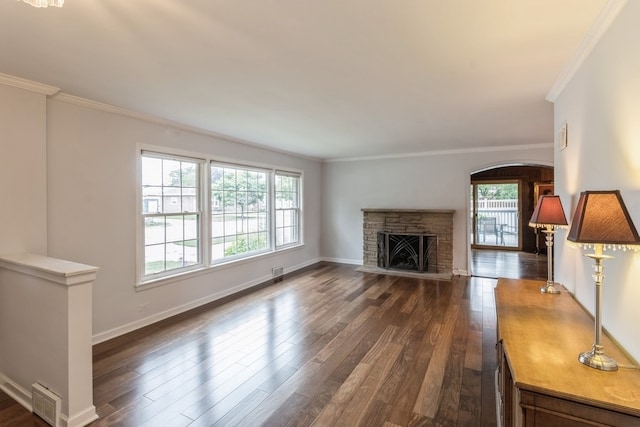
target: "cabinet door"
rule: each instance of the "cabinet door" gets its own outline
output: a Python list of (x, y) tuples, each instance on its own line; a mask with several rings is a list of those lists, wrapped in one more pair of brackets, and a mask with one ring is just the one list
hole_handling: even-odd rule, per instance
[(496, 381), (497, 393), (496, 399), (499, 405), (497, 417), (499, 418), (499, 425), (503, 427), (509, 427), (514, 426), (516, 421), (514, 411), (518, 410), (518, 401), (514, 397), (517, 392), (515, 389), (511, 372), (504, 350), (502, 341), (498, 341), (497, 346), (497, 365), (498, 369)]
[(640, 426), (640, 418), (585, 404), (533, 392), (520, 390), (520, 404), (524, 410), (523, 414), (524, 418), (522, 425), (527, 426), (554, 427), (618, 426), (625, 427)]

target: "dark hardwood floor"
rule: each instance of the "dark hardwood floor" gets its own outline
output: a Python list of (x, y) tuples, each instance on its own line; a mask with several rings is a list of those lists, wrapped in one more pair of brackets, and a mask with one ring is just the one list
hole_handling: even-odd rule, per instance
[(477, 277), (526, 279), (541, 280), (547, 280), (547, 257), (543, 254), (536, 255), (536, 254), (514, 251), (505, 251), (485, 249), (472, 249), (471, 260), (472, 258), (472, 275)]
[[(158, 323), (94, 347), (94, 401), (100, 418), (91, 426), (256, 426), (260, 425), (279, 426), (404, 426), (423, 425), (496, 426), (494, 389), (495, 353), (495, 310), (493, 294), (496, 279), (476, 277), (455, 277), (450, 281), (436, 281), (356, 272), (354, 266), (326, 263), (290, 277), (281, 282), (223, 303), (214, 303)], [(46, 425), (0, 391), (0, 426), (42, 426)]]

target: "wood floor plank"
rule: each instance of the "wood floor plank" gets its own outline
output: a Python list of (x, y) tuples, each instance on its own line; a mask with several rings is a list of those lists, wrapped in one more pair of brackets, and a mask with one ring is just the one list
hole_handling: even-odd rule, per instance
[(457, 417), (458, 421), (458, 425), (471, 426), (488, 425), (481, 422), (481, 402), (476, 397), (482, 394), (481, 377), (481, 372), (465, 368), (463, 374), (462, 385), (460, 391), (459, 405)]
[(344, 410), (342, 414), (335, 424), (337, 426), (352, 427), (350, 426), (364, 425), (366, 413), (370, 407), (375, 402), (374, 398), (384, 384), (386, 377), (402, 351), (402, 346), (387, 342), (380, 354), (380, 358), (374, 359), (370, 358), (362, 363), (373, 363), (371, 370), (368, 376), (363, 382), (356, 396), (354, 396)]
[[(454, 277), (448, 282), (357, 272), (355, 266), (321, 263), (274, 284), (203, 306), (94, 347), (94, 401), (99, 417), (90, 427), (121, 426), (298, 426), (321, 425), (360, 426), (426, 426), (430, 425), (495, 426), (495, 399), (493, 391), (493, 371), (495, 367), (495, 321), (493, 293), (495, 279)], [(0, 426), (45, 425), (0, 391)]]
[(350, 323), (329, 343), (314, 357), (319, 361), (324, 362), (339, 348), (343, 346), (351, 337), (366, 321), (370, 317), (378, 310), (374, 307), (368, 307), (367, 309), (359, 314), (354, 321)]
[(481, 371), (482, 367), (482, 332), (472, 330), (467, 332), (467, 340), (464, 365), (466, 369), (467, 368), (472, 369), (477, 371)]
[(440, 393), (444, 378), (447, 360), (451, 352), (451, 344), (457, 320), (460, 310), (460, 299), (462, 294), (462, 290), (461, 286), (457, 286), (454, 291), (443, 321), (438, 340), (434, 348), (430, 362), (413, 409), (413, 412), (430, 418), (434, 418), (441, 400)]
[(465, 355), (467, 348), (467, 344), (469, 316), (469, 299), (463, 299), (460, 303), (460, 307), (452, 339), (440, 393), (440, 402), (434, 420), (437, 425), (457, 425), (464, 368)]
[(336, 421), (341, 415), (347, 405), (358, 391), (361, 385), (369, 374), (372, 368), (372, 365), (360, 363), (354, 369), (351, 374), (341, 385), (336, 393), (314, 421), (313, 426), (322, 426), (335, 425)]
[(411, 415), (428, 368), (441, 328), (440, 320), (444, 317), (442, 313), (446, 311), (450, 300), (452, 286), (448, 286), (440, 295), (440, 299), (434, 299), (432, 304), (428, 304), (413, 314), (418, 318), (422, 319), (425, 327), (413, 329), (407, 334), (408, 339), (404, 342), (405, 350), (391, 371), (390, 378), (385, 389), (380, 395), (380, 399), (386, 403), (390, 404), (392, 411), (388, 418), (389, 421), (402, 424), (407, 422), (407, 417)]

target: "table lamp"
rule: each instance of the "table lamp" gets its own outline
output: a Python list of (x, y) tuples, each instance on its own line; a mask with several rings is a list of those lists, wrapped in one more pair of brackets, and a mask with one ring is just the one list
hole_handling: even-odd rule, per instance
[(555, 285), (559, 285), (553, 281), (553, 236), (557, 228), (566, 228), (567, 222), (561, 202), (560, 197), (555, 195), (541, 195), (538, 200), (531, 218), (529, 222), (529, 226), (542, 229), (546, 236), (548, 277), (546, 284), (539, 289), (543, 293), (555, 294), (560, 293), (560, 289)]
[(595, 338), (592, 350), (579, 354), (579, 361), (584, 364), (593, 368), (606, 371), (614, 371), (618, 369), (617, 362), (605, 353), (601, 344), (602, 326), (601, 322), (602, 308), (602, 301), (603, 259), (613, 257), (602, 254), (605, 248), (618, 248), (627, 249), (640, 244), (640, 237), (631, 219), (619, 191), (613, 191), (586, 191), (581, 193), (567, 239), (587, 248), (594, 247), (594, 253), (584, 255), (594, 260), (595, 300)]

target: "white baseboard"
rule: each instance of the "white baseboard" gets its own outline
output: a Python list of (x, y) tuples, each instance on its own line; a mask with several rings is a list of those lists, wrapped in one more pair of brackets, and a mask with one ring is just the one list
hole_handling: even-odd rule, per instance
[[(0, 372), (0, 389), (3, 391), (27, 410), (33, 413), (32, 402), (32, 393), (30, 389), (28, 390), (21, 386), (4, 374)], [(60, 414), (59, 423), (60, 427), (80, 427), (85, 426), (98, 418), (95, 406), (91, 405), (91, 406), (69, 418), (66, 414)]]
[(92, 342), (94, 345), (117, 337), (176, 315), (236, 293), (272, 279), (272, 276), (263, 276), (248, 282), (209, 295), (179, 306), (174, 307), (166, 310), (121, 326), (94, 335)]
[[(273, 279), (269, 274), (255, 279), (215, 293), (203, 297), (182, 305), (174, 307), (169, 309), (121, 326), (93, 335), (92, 341), (93, 345), (101, 343), (168, 318), (196, 308), (209, 303), (250, 288), (269, 281)], [(322, 261), (318, 258), (284, 269), (285, 275)]]
[(92, 406), (71, 417), (68, 417), (62, 414), (60, 418), (61, 423), (61, 427), (81, 427), (85, 426), (89, 424), (93, 421), (99, 418), (96, 412), (96, 408), (92, 404)]
[(361, 266), (363, 262), (361, 259), (357, 260), (352, 259), (332, 258), (328, 257), (324, 257), (320, 260), (327, 262), (331, 262), (345, 264), (356, 265)]
[(32, 412), (32, 399), (31, 392), (18, 384), (2, 373), (0, 373), (0, 389), (24, 407), (30, 412)]
[(452, 273), (453, 275), (462, 276), (470, 276), (469, 272), (466, 270), (462, 269), (458, 269), (454, 268)]

